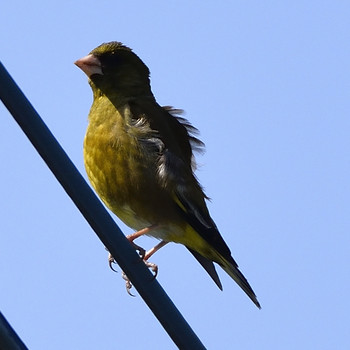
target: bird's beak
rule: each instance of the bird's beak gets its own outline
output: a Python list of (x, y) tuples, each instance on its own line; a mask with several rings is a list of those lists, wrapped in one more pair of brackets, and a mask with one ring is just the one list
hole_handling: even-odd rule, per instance
[(90, 54), (86, 56), (77, 60), (74, 64), (84, 71), (83, 72), (90, 78), (93, 74), (96, 74), (103, 75), (101, 63), (99, 59), (95, 56), (92, 54)]

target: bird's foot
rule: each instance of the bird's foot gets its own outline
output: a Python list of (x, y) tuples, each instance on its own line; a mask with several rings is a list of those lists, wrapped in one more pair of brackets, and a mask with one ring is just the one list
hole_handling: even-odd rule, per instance
[[(145, 249), (138, 245), (133, 242), (139, 236), (149, 232), (153, 228), (151, 227), (144, 229), (137, 232), (126, 237), (133, 246), (138, 253), (140, 257), (148, 268), (152, 271), (154, 280), (158, 274), (158, 266), (154, 263), (147, 261), (151, 256), (162, 247), (168, 243), (163, 240), (154, 247), (146, 252)], [(134, 296), (130, 291), (133, 286), (130, 280), (126, 274), (122, 270), (122, 277), (126, 282), (126, 288), (127, 292), (130, 296)], [(110, 252), (108, 258), (109, 265), (113, 272), (117, 271), (113, 268), (113, 264), (117, 264), (114, 258)]]
[[(131, 241), (132, 242), (130, 242), (138, 253), (141, 259), (144, 260), (146, 252), (146, 250), (140, 246)], [(110, 267), (112, 271), (116, 272), (118, 272), (114, 269), (113, 264), (116, 264), (116, 261), (110, 252), (109, 251), (108, 260), (109, 267)], [(107, 248), (106, 249), (107, 251)]]
[(145, 265), (153, 272), (153, 279), (155, 279), (157, 277), (158, 273), (158, 265), (157, 265), (154, 263), (152, 263), (146, 260), (144, 260)]
[(140, 246), (131, 241), (132, 242), (130, 242), (135, 249), (138, 253), (141, 259), (143, 260), (145, 258), (146, 250)]
[[(149, 262), (145, 260), (144, 261), (145, 265), (153, 272), (153, 279), (151, 280), (155, 279), (158, 273), (158, 266), (154, 263)], [(124, 273), (126, 272), (122, 272), (122, 277), (126, 282), (126, 288), (127, 292), (129, 295), (134, 297), (135, 295), (132, 294), (131, 291), (130, 291), (133, 286), (130, 280), (126, 274)]]

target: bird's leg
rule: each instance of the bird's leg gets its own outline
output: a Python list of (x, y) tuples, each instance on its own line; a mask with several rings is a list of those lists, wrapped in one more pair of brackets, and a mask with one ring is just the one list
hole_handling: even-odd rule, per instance
[[(156, 252), (161, 248), (167, 244), (169, 242), (163, 241), (162, 241), (155, 246), (145, 253), (143, 260), (145, 264), (154, 274), (153, 279), (155, 279), (158, 273), (158, 266), (155, 264), (148, 261), (148, 257), (149, 258)], [(122, 277), (126, 282), (126, 288), (127, 292), (130, 296), (134, 296), (130, 291), (132, 287), (132, 283), (124, 272), (122, 272)]]
[[(146, 253), (145, 249), (139, 246), (133, 242), (135, 239), (141, 236), (146, 234), (156, 227), (156, 225), (152, 225), (152, 226), (142, 229), (127, 236), (126, 237), (133, 246), (139, 253), (140, 257), (144, 260), (145, 254)], [(108, 259), (109, 266), (115, 273), (116, 271), (112, 265), (117, 263), (116, 262), (113, 256), (109, 252)]]
[(144, 228), (127, 236), (127, 239), (131, 242), (132, 242), (137, 238), (138, 238), (143, 235), (148, 233), (152, 230), (158, 226), (156, 225), (151, 225), (151, 226)]
[(154, 277), (155, 279), (158, 273), (158, 266), (155, 264), (148, 261), (149, 258), (156, 252), (161, 248), (167, 244), (169, 242), (163, 241), (162, 241), (146, 252), (143, 259), (147, 267), (151, 269), (154, 274)]
[[(153, 273), (154, 274), (153, 278), (154, 280), (157, 276), (158, 272), (158, 265), (154, 263), (148, 261), (149, 258), (161, 248), (167, 244), (169, 242), (163, 241), (162, 241), (146, 252), (143, 257), (143, 260), (145, 264)], [(123, 278), (126, 282), (126, 288), (129, 295), (134, 296), (130, 291), (132, 287), (132, 285), (129, 279), (126, 275), (127, 274), (123, 273)], [(139, 237), (139, 234), (135, 236)]]
[(144, 260), (147, 260), (155, 253), (160, 249), (165, 246), (165, 245), (170, 242), (164, 241), (162, 241), (155, 246), (149, 250), (145, 253)]
[(145, 256), (145, 249), (141, 247), (134, 243), (134, 240), (148, 233), (156, 227), (156, 225), (152, 225), (152, 226), (144, 228), (125, 237), (129, 240), (129, 241), (139, 253), (140, 256), (143, 260)]
[[(158, 266), (155, 264), (148, 261), (151, 256), (162, 247), (169, 242), (162, 241), (150, 250), (146, 252), (144, 248), (134, 243), (134, 240), (148, 233), (158, 226), (156, 224), (151, 226), (147, 227), (131, 234), (126, 237), (136, 250), (138, 251), (141, 258), (144, 262), (147, 267), (153, 272), (154, 276), (153, 278), (156, 278), (158, 271)], [(126, 288), (129, 295), (134, 296), (130, 291), (132, 287), (132, 283), (124, 272), (122, 272), (122, 277), (126, 282)], [(116, 272), (112, 265), (116, 263), (114, 257), (109, 253), (108, 261), (111, 269)]]
[[(142, 259), (147, 267), (153, 272), (154, 276), (153, 278), (156, 278), (158, 271), (158, 266), (154, 263), (149, 262), (148, 259), (161, 248), (169, 242), (162, 241), (152, 248), (146, 252), (145, 249), (135, 244), (134, 240), (148, 233), (158, 225), (153, 225), (145, 228), (131, 234), (126, 237), (132, 245), (133, 245), (135, 249), (139, 251), (139, 254)], [(132, 283), (124, 272), (122, 272), (122, 277), (126, 282), (126, 288), (129, 295), (134, 296), (130, 291), (132, 287)], [(109, 265), (112, 270), (116, 272), (112, 265), (117, 262), (109, 252), (108, 262), (109, 260)]]

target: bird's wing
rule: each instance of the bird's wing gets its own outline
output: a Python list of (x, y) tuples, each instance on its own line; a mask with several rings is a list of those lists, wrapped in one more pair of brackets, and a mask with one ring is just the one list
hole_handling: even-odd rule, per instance
[[(204, 194), (201, 195), (198, 193), (199, 189), (193, 190), (194, 186), (190, 188), (181, 186), (175, 192), (175, 201), (177, 204), (180, 213), (184, 218), (203, 239), (219, 254), (232, 265), (238, 267), (232, 256), (229, 248), (223, 239), (209, 213), (204, 200)], [(221, 261), (215, 261), (220, 264), (221, 264)]]
[[(143, 120), (142, 127), (147, 123), (147, 130), (152, 130), (152, 132), (148, 131), (149, 137), (157, 148), (158, 158), (158, 163), (157, 167), (159, 183), (166, 190), (176, 203), (180, 213), (183, 217), (203, 239), (225, 259), (235, 266), (236, 264), (231, 256), (231, 253), (210, 216), (205, 201), (206, 197), (201, 186), (193, 173), (194, 167), (194, 160), (193, 151), (196, 147), (203, 150), (204, 144), (195, 137), (196, 129), (185, 119), (177, 115), (181, 111), (173, 109), (170, 107), (161, 107), (154, 101), (137, 99), (129, 103), (131, 112), (135, 120)], [(158, 138), (159, 142), (153, 140)]]
[(238, 268), (237, 264), (231, 255), (230, 250), (224, 241), (210, 215), (205, 201), (207, 198), (194, 174), (193, 145), (204, 146), (193, 134), (194, 129), (185, 119), (173, 116), (174, 111), (168, 108), (162, 108), (154, 101), (149, 103), (138, 104), (134, 103), (130, 105), (134, 119), (139, 117), (148, 125), (145, 129), (153, 131), (148, 133), (151, 142), (156, 150), (158, 162), (157, 167), (159, 183), (176, 204), (180, 214), (199, 236), (206, 241), (213, 252), (206, 257), (192, 248), (187, 247), (211, 277), (221, 290), (222, 287), (214, 266), (213, 261), (218, 263), (238, 284), (258, 307), (260, 307), (255, 294), (248, 282)]

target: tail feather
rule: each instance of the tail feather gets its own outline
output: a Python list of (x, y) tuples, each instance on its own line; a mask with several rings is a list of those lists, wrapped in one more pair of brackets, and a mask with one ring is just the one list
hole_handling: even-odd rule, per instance
[[(228, 261), (220, 255), (220, 262), (219, 264), (223, 269), (242, 289), (258, 308), (261, 309), (260, 303), (259, 303), (255, 294), (252, 288), (247, 280), (238, 268), (237, 264), (235, 262), (231, 257), (232, 262)], [(219, 288), (222, 291), (222, 285), (221, 283), (213, 262), (207, 258), (206, 258), (197, 252), (187, 247), (187, 248), (202, 266), (207, 272)]]
[(229, 262), (225, 259), (220, 265), (229, 276), (238, 284), (247, 295), (260, 310), (261, 308), (260, 303), (259, 303), (255, 294), (252, 288), (245, 277), (244, 276), (240, 271), (237, 266)]
[(214, 265), (212, 261), (202, 256), (202, 255), (195, 251), (187, 247), (187, 248), (193, 255), (202, 266), (207, 272), (219, 288), (221, 290), (223, 289), (219, 277), (217, 273)]

